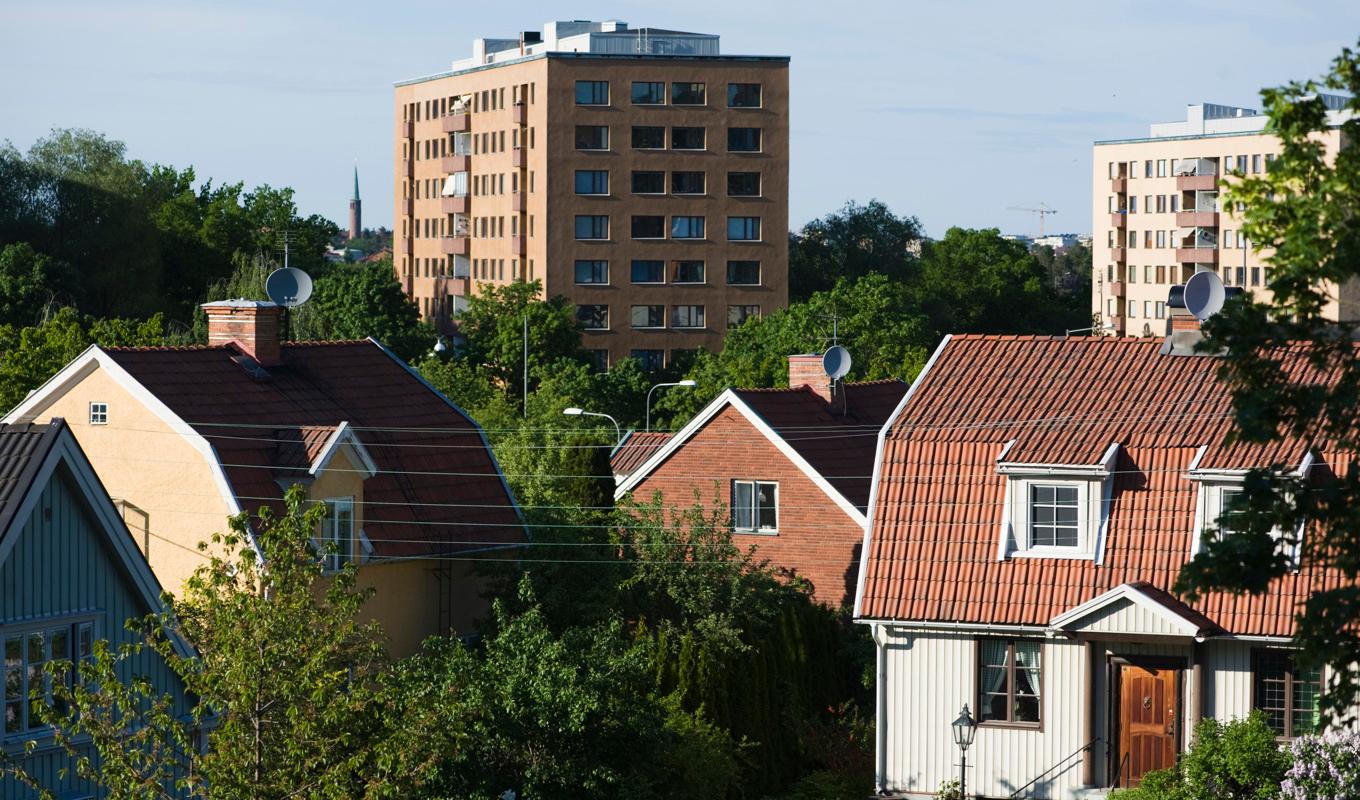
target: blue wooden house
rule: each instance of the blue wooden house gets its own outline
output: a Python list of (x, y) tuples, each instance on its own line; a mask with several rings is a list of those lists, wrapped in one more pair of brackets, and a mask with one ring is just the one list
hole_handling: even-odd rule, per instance
[[(77, 660), (90, 655), (94, 641), (105, 638), (113, 648), (134, 638), (124, 623), (159, 609), (161, 588), (66, 423), (56, 418), (48, 424), (0, 425), (0, 642), (4, 655), (3, 757), (16, 760), (30, 776), (63, 800), (98, 796), (94, 788), (70, 775), (59, 775), (69, 758), (35, 718), (31, 691), (45, 692), (44, 663), (58, 659)], [(160, 692), (172, 694), (187, 711), (182, 685), (160, 656), (148, 649), (123, 664), (129, 675), (147, 675)], [(0, 799), (33, 797), (33, 792), (10, 777), (0, 781)], [(30, 753), (24, 749), (29, 741), (37, 743)]]

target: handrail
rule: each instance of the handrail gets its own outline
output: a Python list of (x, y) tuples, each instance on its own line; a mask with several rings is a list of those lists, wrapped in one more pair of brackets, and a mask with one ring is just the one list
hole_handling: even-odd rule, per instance
[(1130, 753), (1126, 752), (1120, 762), (1118, 767), (1106, 788), (1118, 788), (1124, 768), (1129, 759)]
[(1029, 782), (1013, 792), (1010, 796), (1011, 800), (1014, 800), (1019, 797), (1029, 788), (1038, 782), (1050, 773), (1062, 766), (1076, 756), (1092, 748), (1104, 739), (1098, 736), (1072, 753), (1057, 762), (1052, 766), (1038, 775)]

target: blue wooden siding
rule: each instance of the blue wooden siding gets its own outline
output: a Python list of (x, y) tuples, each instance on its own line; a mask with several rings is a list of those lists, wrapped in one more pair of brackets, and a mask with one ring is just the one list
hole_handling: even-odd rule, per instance
[[(150, 612), (82, 499), (64, 466), (58, 466), (5, 562), (0, 565), (0, 635), (9, 627), (75, 615), (92, 615), (96, 618), (95, 638), (107, 639), (113, 647), (136, 638), (124, 628), (126, 619), (142, 617)], [(52, 749), (35, 753), (23, 761), (27, 771), (60, 797), (86, 797), (91, 789), (70, 777), (58, 779), (58, 770), (67, 763), (65, 753)], [(149, 676), (161, 692), (172, 692), (179, 700), (182, 714), (186, 709), (182, 685), (158, 655), (145, 649), (135, 661), (124, 663), (128, 677), (135, 673)], [(35, 795), (9, 778), (0, 783), (0, 799), (25, 800)], [(16, 737), (5, 742), (8, 753), (25, 737)]]

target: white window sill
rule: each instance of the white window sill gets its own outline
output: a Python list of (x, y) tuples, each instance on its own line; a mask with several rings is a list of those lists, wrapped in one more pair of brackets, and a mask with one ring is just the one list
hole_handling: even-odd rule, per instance
[(1057, 547), (1035, 547), (1022, 550), (1017, 550), (1008, 554), (1008, 558), (1032, 558), (1055, 559), (1084, 560), (1094, 560), (1094, 553), (1081, 550), (1077, 548)]
[(733, 532), (736, 534), (764, 536), (774, 536), (778, 535), (778, 529), (752, 529), (734, 528)]

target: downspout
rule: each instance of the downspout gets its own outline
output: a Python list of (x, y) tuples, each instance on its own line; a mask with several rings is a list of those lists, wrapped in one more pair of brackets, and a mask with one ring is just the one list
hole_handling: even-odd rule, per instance
[(877, 670), (876, 679), (876, 718), (875, 735), (876, 741), (875, 764), (875, 788), (878, 794), (886, 794), (887, 738), (886, 732), (887, 690), (887, 659), (885, 639), (886, 635), (886, 627), (877, 624), (873, 629), (876, 649)]

